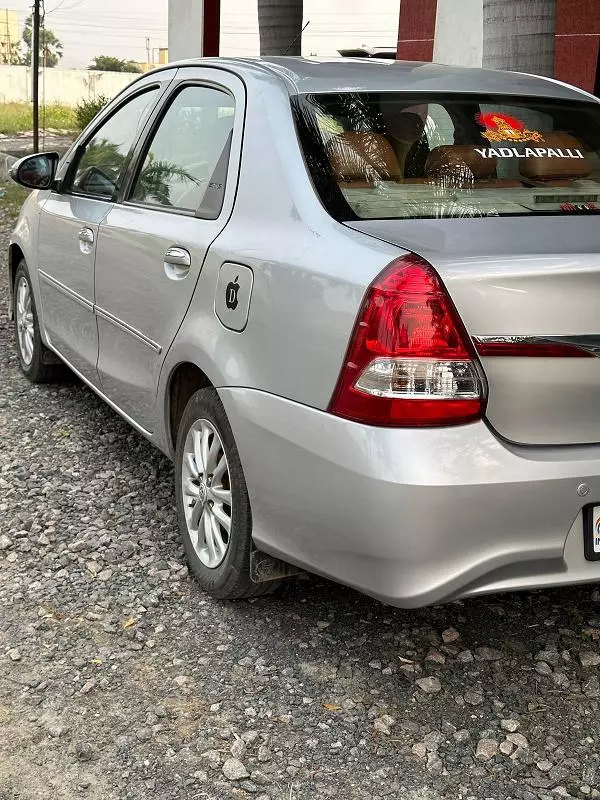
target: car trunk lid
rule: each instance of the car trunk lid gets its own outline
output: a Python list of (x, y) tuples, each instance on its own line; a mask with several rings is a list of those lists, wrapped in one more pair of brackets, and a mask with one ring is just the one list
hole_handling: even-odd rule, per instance
[(364, 220), (345, 223), (350, 227), (420, 255), (433, 265), (445, 284), (468, 331), (474, 340), (556, 341), (584, 348), (582, 357), (537, 355), (480, 355), (487, 379), (489, 394), (486, 417), (491, 425), (504, 438), (521, 444), (554, 445), (600, 442), (600, 357), (589, 357), (600, 350), (600, 227), (597, 215), (583, 215), (457, 219), (422, 219)]

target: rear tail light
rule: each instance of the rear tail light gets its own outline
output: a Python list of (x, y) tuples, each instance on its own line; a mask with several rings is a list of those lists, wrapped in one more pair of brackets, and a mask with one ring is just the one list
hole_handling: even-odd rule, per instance
[(361, 307), (338, 382), (328, 410), (333, 414), (364, 423), (383, 426), (443, 426), (467, 423), (482, 418), (485, 406), (485, 396), (478, 362), (470, 340), (443, 284), (429, 263), (414, 253), (394, 261), (371, 283)]

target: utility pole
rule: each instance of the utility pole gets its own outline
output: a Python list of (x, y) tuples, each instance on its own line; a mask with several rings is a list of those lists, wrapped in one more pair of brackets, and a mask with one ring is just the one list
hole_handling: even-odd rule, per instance
[(150, 67), (151, 63), (151, 55), (150, 38), (146, 38), (146, 42), (147, 58), (148, 67)]
[(41, 21), (40, 12), (40, 6), (41, 0), (34, 0), (33, 16), (32, 23), (32, 55), (31, 59), (32, 69), (32, 90), (33, 112), (33, 153), (39, 152), (39, 62), (40, 40), (40, 25)]

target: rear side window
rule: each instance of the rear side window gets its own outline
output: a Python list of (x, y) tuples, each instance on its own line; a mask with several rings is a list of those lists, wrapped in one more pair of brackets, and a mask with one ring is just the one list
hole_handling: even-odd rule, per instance
[(72, 191), (107, 200), (113, 199), (120, 189), (124, 177), (127, 157), (149, 115), (157, 96), (158, 86), (137, 95), (119, 108), (96, 132), (83, 149), (76, 167), (72, 185)]
[(401, 93), (342, 93), (309, 95), (293, 99), (295, 117), (309, 170), (324, 206), (338, 219), (429, 218), (585, 213), (600, 213), (600, 104), (502, 96), (450, 95), (417, 96)]
[(130, 197), (133, 202), (192, 212), (208, 218), (216, 218), (220, 212), (223, 200), (235, 111), (234, 98), (226, 92), (215, 88), (202, 86), (187, 86), (176, 95), (161, 121), (145, 154)]

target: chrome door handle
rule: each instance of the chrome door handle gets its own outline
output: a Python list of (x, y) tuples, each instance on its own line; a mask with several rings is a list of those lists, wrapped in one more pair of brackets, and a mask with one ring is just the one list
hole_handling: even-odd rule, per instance
[(90, 245), (94, 243), (94, 232), (90, 228), (84, 227), (79, 231), (78, 235), (79, 241), (86, 244), (90, 244)]
[(167, 249), (164, 256), (164, 260), (165, 264), (181, 267), (185, 267), (189, 268), (191, 265), (191, 256), (189, 252), (183, 248), (174, 246)]

